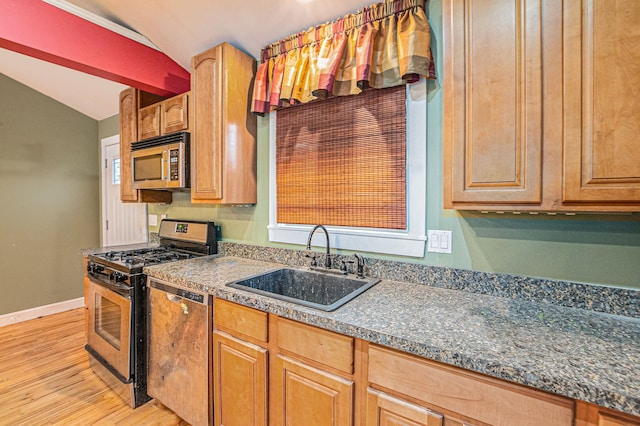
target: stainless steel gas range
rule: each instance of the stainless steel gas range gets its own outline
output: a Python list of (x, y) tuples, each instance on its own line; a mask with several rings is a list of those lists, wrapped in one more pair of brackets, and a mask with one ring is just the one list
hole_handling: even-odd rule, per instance
[(94, 372), (134, 408), (148, 401), (147, 388), (147, 301), (146, 277), (143, 273), (143, 267), (218, 253), (216, 228), (213, 222), (166, 220), (161, 221), (159, 233), (160, 242), (158, 247), (129, 250), (121, 250), (89, 255), (87, 269), (89, 278), (88, 301), (88, 328), (86, 349), (89, 353), (90, 365)]

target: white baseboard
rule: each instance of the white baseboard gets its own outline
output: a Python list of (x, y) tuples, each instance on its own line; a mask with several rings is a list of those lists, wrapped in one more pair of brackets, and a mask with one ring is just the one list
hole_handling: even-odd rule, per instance
[(62, 312), (73, 309), (83, 307), (84, 305), (84, 297), (79, 298), (42, 306), (28, 309), (12, 313), (0, 315), (0, 327), (44, 316)]

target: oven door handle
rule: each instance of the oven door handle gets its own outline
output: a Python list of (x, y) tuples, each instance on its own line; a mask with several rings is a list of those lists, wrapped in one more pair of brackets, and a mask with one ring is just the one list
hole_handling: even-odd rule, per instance
[(174, 294), (166, 293), (167, 299), (171, 302), (175, 303), (179, 303), (182, 302), (183, 298)]
[(90, 277), (94, 279), (90, 280), (95, 284), (113, 291), (126, 298), (131, 300), (131, 296), (132, 288), (123, 284), (111, 282), (106, 274), (101, 274), (105, 277), (95, 275), (91, 272)]

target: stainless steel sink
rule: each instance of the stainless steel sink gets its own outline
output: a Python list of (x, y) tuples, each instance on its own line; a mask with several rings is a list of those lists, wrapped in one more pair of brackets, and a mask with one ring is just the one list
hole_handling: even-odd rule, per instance
[(315, 271), (287, 268), (283, 268), (229, 283), (228, 286), (302, 305), (326, 311), (333, 311), (367, 290), (380, 281), (380, 279), (370, 278), (359, 278)]

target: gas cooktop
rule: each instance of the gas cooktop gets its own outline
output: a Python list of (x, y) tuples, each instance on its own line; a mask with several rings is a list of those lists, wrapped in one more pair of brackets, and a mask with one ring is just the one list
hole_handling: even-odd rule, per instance
[(141, 273), (143, 267), (192, 258), (217, 253), (217, 237), (214, 222), (181, 221), (173, 220), (163, 220), (160, 225), (159, 235), (161, 244), (157, 247), (122, 250), (115, 250), (89, 255), (89, 270), (96, 270), (96, 272), (104, 272), (106, 267), (132, 275)]
[(111, 263), (129, 267), (141, 266), (141, 267), (168, 262), (193, 258), (197, 255), (195, 254), (179, 250), (169, 247), (158, 247), (154, 248), (149, 248), (129, 250), (119, 251), (111, 251), (93, 256)]

